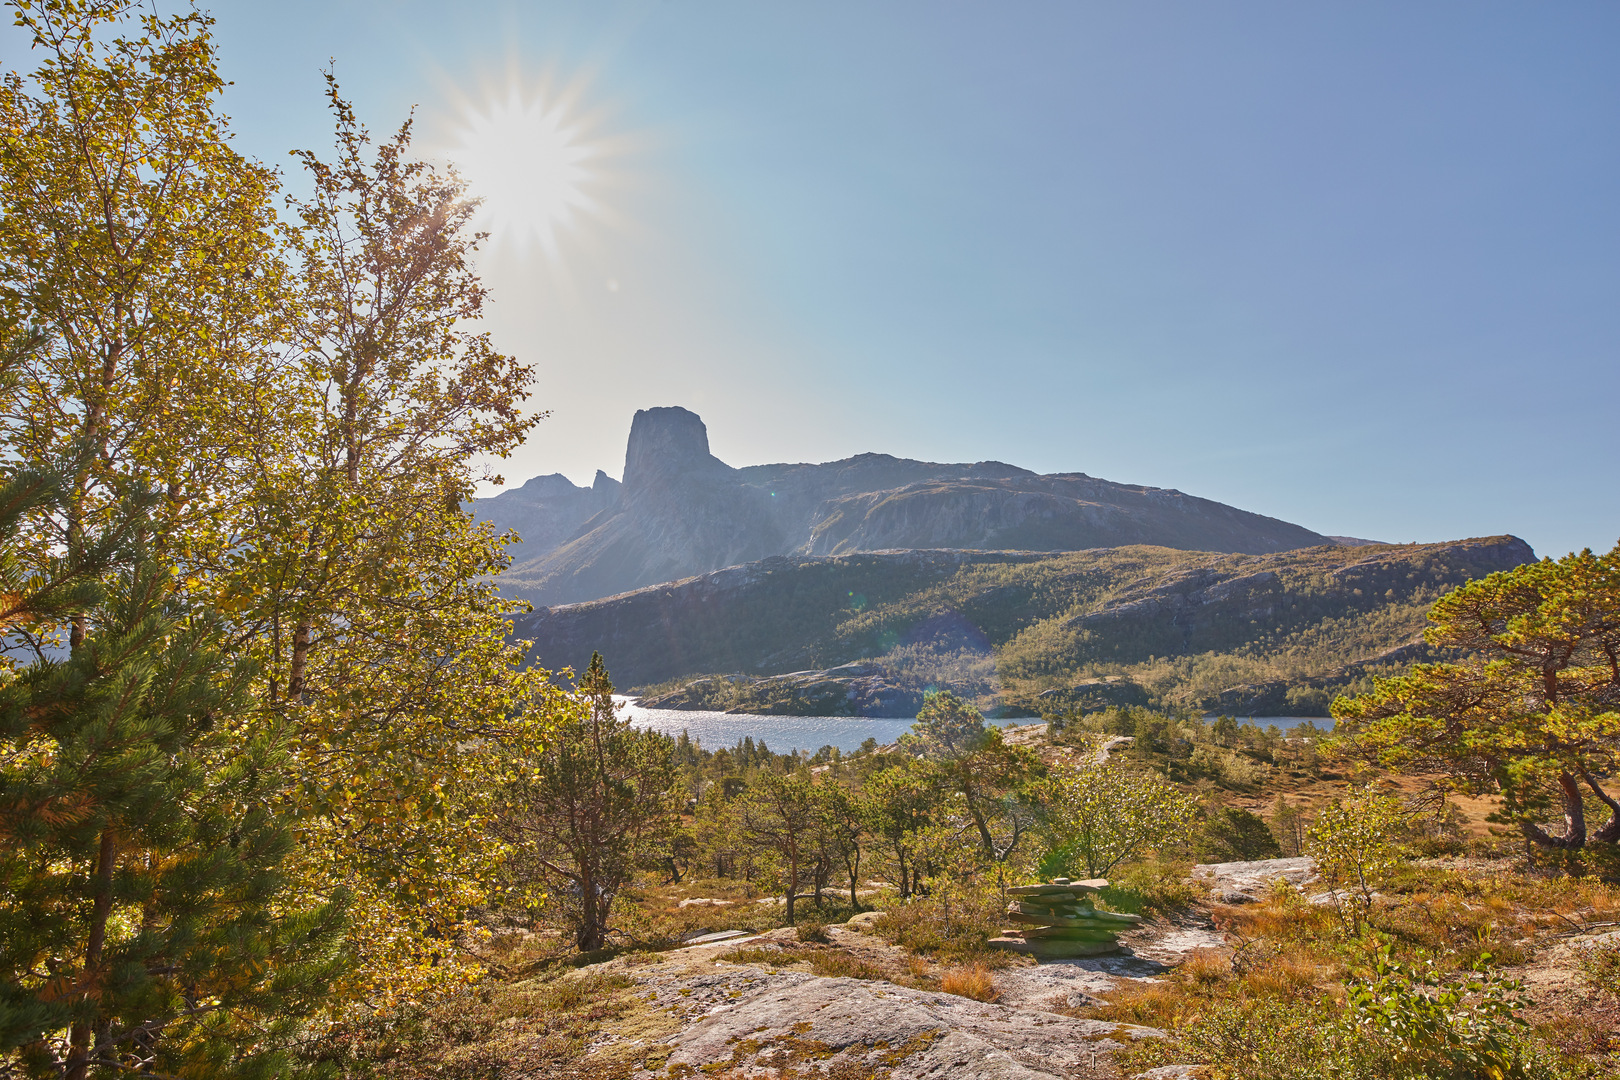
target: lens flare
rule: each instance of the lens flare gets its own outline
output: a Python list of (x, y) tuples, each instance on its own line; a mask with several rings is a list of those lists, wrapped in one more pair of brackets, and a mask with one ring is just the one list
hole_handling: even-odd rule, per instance
[(505, 97), (467, 110), (456, 147), (449, 154), (468, 184), (470, 195), (482, 199), (481, 218), (492, 235), (514, 241), (521, 247), (535, 241), (550, 254), (555, 252), (558, 233), (572, 223), (577, 214), (594, 206), (586, 191), (592, 177), (588, 165), (594, 149), (584, 141), (579, 124), (570, 121), (564, 102), (548, 101), (543, 96), (527, 97), (514, 87)]

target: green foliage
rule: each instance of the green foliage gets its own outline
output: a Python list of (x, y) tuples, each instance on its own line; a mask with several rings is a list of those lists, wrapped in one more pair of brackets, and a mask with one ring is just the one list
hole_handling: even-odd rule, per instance
[(1372, 971), (1361, 973), (1349, 984), (1347, 1020), (1363, 1036), (1386, 1054), (1395, 1074), (1462, 1080), (1478, 1077), (1521, 1078), (1528, 1076), (1517, 1050), (1526, 1026), (1516, 1012), (1530, 1003), (1520, 996), (1522, 985), (1485, 970), (1483, 958), (1470, 978), (1459, 982), (1446, 980), (1431, 962), (1421, 967), (1396, 961), (1388, 944), (1375, 956)]
[(1403, 853), (1402, 837), (1405, 831), (1405, 815), (1398, 799), (1379, 793), (1370, 785), (1321, 809), (1306, 833), (1305, 851), (1316, 860), (1322, 879), (1335, 887), (1335, 904), (1348, 930), (1358, 934), (1372, 905), (1374, 888), (1398, 867)]
[(1449, 979), (1432, 966), (1399, 962), (1386, 946), (1375, 955), (1369, 968), (1351, 974), (1343, 1005), (1328, 998), (1280, 999), (1267, 995), (1223, 998), (1202, 1007), (1161, 1046), (1144, 1047), (1139, 1063), (1200, 1061), (1220, 1080), (1312, 1080), (1329, 1076), (1346, 1080), (1567, 1080), (1596, 1074), (1580, 1063), (1568, 1063), (1529, 1037), (1527, 1025), (1516, 1015), (1526, 1004), (1516, 983), (1478, 970), (1459, 980)]
[(1042, 866), (1043, 875), (1064, 872), (1073, 877), (1104, 878), (1117, 864), (1143, 856), (1158, 846), (1184, 838), (1197, 813), (1196, 801), (1156, 775), (1131, 772), (1113, 757), (1101, 761), (1094, 751), (1084, 763), (1055, 770), (1040, 790), (1048, 852)]
[(1198, 898), (1189, 880), (1190, 863), (1170, 862), (1155, 857), (1117, 866), (1110, 872), (1109, 885), (1100, 895), (1110, 910), (1134, 914), (1150, 913), (1169, 916), (1190, 906)]
[(1197, 846), (1204, 861), (1216, 862), (1261, 860), (1281, 857), (1282, 849), (1263, 818), (1248, 810), (1232, 807), (1218, 807), (1210, 812), (1198, 835)]
[(986, 858), (1002, 863), (1014, 854), (1034, 817), (1020, 802), (1018, 789), (1038, 771), (1039, 761), (1031, 749), (1007, 745), (999, 728), (985, 728), (982, 715), (947, 690), (929, 694), (912, 730), (901, 738), (902, 749), (922, 755), (933, 769), (935, 785), (960, 795), (962, 808), (973, 826)]
[(175, 602), (169, 576), (138, 556), (94, 584), (73, 555), (54, 562), (57, 574), (18, 574), (16, 523), (22, 510), (61, 493), (53, 484), (23, 473), (0, 490), (0, 591), (7, 599), (1, 635), (13, 642), (55, 620), (82, 616), (87, 630), (65, 659), (38, 655), (25, 665), (7, 657), (0, 683), (0, 1050), (0, 1074), (35, 1077), (132, 1072), (230, 1077), (285, 1076), (291, 1067), (273, 1048), (297, 1021), (315, 1010), (343, 965), (338, 953), (344, 928), (344, 896), (305, 910), (291, 903), (285, 861), (292, 844), (291, 815), (278, 802), (281, 775), (291, 763), (286, 740), (275, 724), (252, 723), (251, 668), (226, 656), (219, 621)]
[[(1620, 649), (1620, 548), (1600, 557), (1587, 551), (1490, 575), (1453, 592), (1434, 604), (1426, 637), (1433, 645), (1463, 652), (1468, 658), (1456, 663), (1420, 665), (1404, 676), (1379, 680), (1370, 693), (1333, 704), (1342, 743), (1385, 768), (1445, 773), (1460, 790), (1502, 795), (1503, 820), (1515, 824), (1529, 841), (1546, 848), (1579, 849), (1588, 842), (1585, 801), (1590, 793), (1610, 816), (1590, 839), (1609, 844), (1620, 842), (1620, 801), (1604, 787), (1620, 770), (1620, 714), (1613, 705), (1620, 678), (1614, 659)], [(1562, 830), (1551, 834), (1545, 826), (1555, 806), (1563, 813)]]
[(613, 687), (600, 656), (596, 654), (572, 696), (548, 689), (544, 706), (555, 718), (550, 739), (531, 762), (532, 773), (512, 785), (500, 827), (514, 847), (514, 864), (522, 875), (550, 883), (556, 891), (548, 898), (564, 915), (582, 952), (604, 947), (614, 900), (642, 867), (672, 842), (674, 805), (671, 790), (676, 775), (669, 737), (635, 728), (619, 714), (612, 697)]
[(989, 737), (982, 714), (947, 689), (928, 694), (911, 730), (901, 737), (901, 748), (931, 759), (945, 761), (956, 761), (968, 757), (983, 748)]
[(1302, 810), (1288, 802), (1280, 793), (1271, 807), (1269, 825), (1282, 857), (1298, 857), (1306, 851), (1306, 816)]
[(932, 898), (921, 898), (889, 908), (873, 925), (874, 932), (893, 943), (941, 963), (985, 962), (997, 966), (1007, 965), (1012, 954), (989, 949), (985, 943), (1000, 933), (1004, 903), (998, 894), (976, 893), (959, 897), (947, 923), (943, 902)]
[(795, 929), (797, 940), (802, 943), (819, 944), (826, 944), (829, 940), (826, 928), (826, 924), (815, 916), (798, 921)]
[(818, 853), (817, 837), (818, 808), (814, 784), (807, 770), (802, 768), (791, 773), (761, 773), (736, 801), (737, 830), (748, 845), (774, 860), (780, 895), (784, 897), (787, 924), (794, 925), (796, 918), (796, 904), (803, 881), (802, 872), (812, 864)]
[(891, 857), (901, 897), (909, 897), (920, 890), (924, 869), (915, 846), (915, 838), (932, 820), (939, 794), (933, 782), (933, 773), (926, 763), (916, 759), (906, 759), (901, 763), (878, 772), (868, 779), (863, 788), (863, 798), (868, 825), (875, 841)]
[[(10, 5), (41, 63), (30, 75), (8, 70), (0, 85), (0, 325), (38, 327), (43, 340), (0, 393), (0, 443), (13, 466), (62, 471), (62, 500), (26, 514), (20, 560), (39, 569), (59, 551), (78, 558), (141, 490), (163, 493), (151, 508), (147, 548), (184, 604), (217, 612), (231, 656), (252, 661), (257, 705), (241, 735), (289, 740), (289, 776), (275, 798), (293, 812), (295, 842), (285, 861), (300, 907), (351, 894), (350, 946), (360, 958), (345, 992), (384, 1001), (460, 975), (456, 926), (483, 894), (504, 853), (489, 831), (493, 796), (536, 731), (526, 703), (538, 675), (522, 673), (506, 617), (514, 608), (489, 579), (505, 565), (504, 541), (460, 511), (480, 477), (478, 462), (506, 454), (538, 418), (520, 411), (529, 369), (496, 353), (475, 329), (486, 294), (472, 269), (471, 206), (458, 183), (411, 159), (409, 125), (376, 147), (333, 85), (336, 159), (301, 155), (312, 193), (277, 222), (278, 173), (233, 151), (209, 17), (196, 11), (150, 16), (123, 0), (70, 3), (18, 0)], [(75, 617), (63, 643), (77, 647), (90, 628)]]

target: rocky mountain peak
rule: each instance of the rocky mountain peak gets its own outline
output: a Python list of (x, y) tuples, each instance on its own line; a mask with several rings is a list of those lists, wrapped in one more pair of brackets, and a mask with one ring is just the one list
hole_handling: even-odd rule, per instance
[(710, 453), (706, 426), (698, 415), (682, 407), (657, 407), (638, 411), (634, 415), (627, 447), (623, 484), (628, 493), (636, 493), (673, 480), (695, 474), (727, 474), (734, 471)]
[(1003, 462), (937, 463), (868, 452), (834, 462), (761, 464), (734, 469), (712, 454), (704, 420), (684, 407), (657, 407), (635, 412), (627, 444), (622, 485), (599, 473), (591, 488), (549, 493), (554, 481), (480, 502), (474, 511), (524, 537), (502, 586), (539, 603), (561, 603), (592, 599), (777, 555), (821, 556), (910, 549), (1057, 551), (1144, 545), (1201, 551), (1258, 554), (1330, 544), (1331, 540), (1306, 528), (1166, 489), (1110, 482), (1080, 473), (1041, 475)]

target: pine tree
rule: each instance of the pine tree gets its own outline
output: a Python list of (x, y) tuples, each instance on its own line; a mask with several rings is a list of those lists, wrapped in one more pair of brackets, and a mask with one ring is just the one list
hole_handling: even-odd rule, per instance
[(586, 952), (604, 947), (613, 900), (655, 851), (663, 850), (673, 828), (675, 767), (669, 737), (633, 728), (612, 700), (612, 684), (600, 654), (594, 654), (574, 693), (552, 701), (558, 722), (533, 765), (533, 777), (513, 787), (511, 807), (505, 816), (505, 832), (516, 848), (517, 864), (530, 866), (559, 890), (550, 898), (573, 926), (577, 948)]
[[(10, 657), (0, 679), (0, 1075), (80, 1079), (129, 1073), (225, 1077), (288, 1076), (288, 1062), (270, 1049), (281, 1030), (314, 1007), (341, 963), (342, 901), (291, 913), (276, 903), (284, 881), (278, 869), (292, 842), (275, 796), (287, 759), (275, 727), (261, 722), (244, 738), (250, 671), (226, 661), (211, 618), (175, 608), (171, 574), (128, 550), (143, 521), (139, 509), (126, 515), (126, 527), (31, 571), (19, 571), (17, 523), (21, 515), (61, 496), (61, 485), (40, 474), (21, 474), (0, 488), (0, 634), (32, 655)], [(66, 658), (48, 646), (71, 624), (77, 641)]]

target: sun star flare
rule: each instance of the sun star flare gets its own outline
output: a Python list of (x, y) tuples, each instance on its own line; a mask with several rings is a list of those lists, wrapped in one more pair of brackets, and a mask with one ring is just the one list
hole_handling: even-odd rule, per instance
[(538, 96), (529, 97), (514, 88), (503, 99), (491, 99), (482, 107), (468, 108), (452, 157), (468, 183), (470, 195), (481, 199), (484, 225), (495, 236), (524, 246), (535, 241), (549, 253), (554, 253), (559, 232), (594, 204), (586, 192), (592, 174), (587, 165), (594, 151), (583, 139), (580, 126), (569, 118), (565, 103)]

